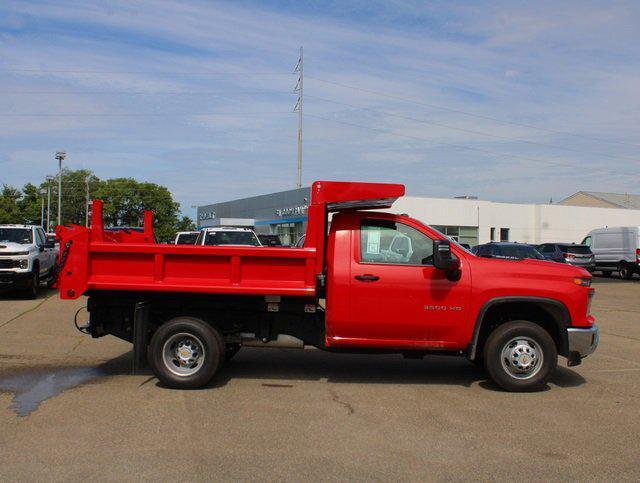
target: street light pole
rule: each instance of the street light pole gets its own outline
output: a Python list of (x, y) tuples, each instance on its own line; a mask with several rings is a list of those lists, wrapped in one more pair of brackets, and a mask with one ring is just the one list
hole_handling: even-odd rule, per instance
[(50, 215), (51, 193), (51, 182), (54, 178), (53, 176), (49, 175), (46, 177), (47, 183), (47, 218), (46, 231), (49, 232), (50, 230)]
[(85, 208), (85, 227), (89, 227), (89, 208), (90, 204), (89, 185), (89, 180), (88, 176), (85, 180), (86, 199)]
[(62, 191), (62, 160), (66, 158), (66, 153), (63, 151), (57, 151), (55, 157), (59, 163), (58, 187), (58, 225), (62, 225), (61, 213)]
[(42, 189), (39, 192), (41, 196), (41, 217), (40, 224), (43, 229), (44, 229), (44, 221), (45, 223), (44, 216), (44, 196), (47, 192), (46, 190)]

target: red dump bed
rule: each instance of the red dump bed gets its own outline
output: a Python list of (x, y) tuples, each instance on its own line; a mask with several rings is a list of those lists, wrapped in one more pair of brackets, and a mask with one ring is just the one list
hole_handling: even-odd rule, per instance
[(64, 262), (57, 284), (62, 299), (76, 299), (88, 290), (105, 290), (241, 294), (297, 296), (315, 296), (318, 276), (326, 269), (324, 260), (328, 212), (359, 208), (390, 207), (393, 201), (404, 194), (404, 186), (394, 184), (329, 182), (314, 182), (312, 189), (312, 198), (308, 213), (307, 235), (304, 248), (211, 246), (174, 245), (153, 243), (153, 219), (151, 211), (145, 213), (144, 233), (134, 232), (121, 232), (115, 237), (104, 230), (102, 218), (102, 201), (93, 201), (92, 228), (77, 226), (56, 228), (61, 242), (61, 251), (59, 263)]

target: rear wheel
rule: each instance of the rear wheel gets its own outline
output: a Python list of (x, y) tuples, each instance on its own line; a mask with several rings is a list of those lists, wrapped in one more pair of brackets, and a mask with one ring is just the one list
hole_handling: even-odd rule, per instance
[(188, 317), (178, 317), (162, 325), (153, 335), (148, 350), (149, 363), (156, 377), (165, 385), (172, 388), (185, 389), (195, 389), (201, 387), (209, 382), (218, 370), (224, 357), (224, 347), (220, 334), (213, 328), (200, 319)]
[(484, 349), (484, 359), (486, 368), (493, 381), (506, 391), (521, 392), (528, 392), (541, 390), (546, 384), (557, 366), (557, 351), (555, 343), (546, 330), (537, 324), (521, 320), (508, 322), (498, 327), (490, 334)]
[(627, 263), (623, 262), (621, 262), (618, 268), (619, 277), (622, 279), (629, 280), (633, 277), (633, 273), (631, 269)]

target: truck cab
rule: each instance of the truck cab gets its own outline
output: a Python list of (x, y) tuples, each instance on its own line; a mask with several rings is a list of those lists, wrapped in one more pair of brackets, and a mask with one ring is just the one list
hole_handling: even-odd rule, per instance
[(40, 282), (51, 278), (56, 261), (58, 250), (54, 241), (48, 239), (42, 227), (31, 225), (0, 225), (0, 290), (16, 289), (27, 298), (36, 298), (39, 288)]
[[(395, 353), (416, 359), (431, 354), (462, 356), (485, 368), (494, 382), (508, 391), (531, 391), (543, 389), (556, 367), (559, 354), (573, 367), (597, 348), (599, 333), (589, 307), (593, 294), (590, 273), (579, 267), (530, 259), (489, 259), (475, 256), (434, 229), (408, 216), (371, 211), (376, 208), (388, 208), (405, 191), (402, 185), (362, 183), (318, 182), (313, 184), (305, 246), (292, 248), (245, 246), (180, 246), (110, 242), (104, 240), (99, 220), (90, 230), (80, 227), (59, 230), (64, 245), (74, 244), (59, 284), (62, 298), (76, 298), (83, 293), (89, 296), (90, 319), (85, 330), (95, 337), (111, 334), (134, 343), (134, 358), (147, 358), (156, 376), (169, 387), (194, 388), (206, 384), (226, 361), (244, 347), (313, 347), (333, 352)], [(94, 216), (100, 216), (101, 204), (94, 200)]]

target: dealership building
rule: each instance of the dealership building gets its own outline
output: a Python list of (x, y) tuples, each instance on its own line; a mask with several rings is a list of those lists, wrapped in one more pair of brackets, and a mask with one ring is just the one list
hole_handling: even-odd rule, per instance
[[(471, 197), (441, 198), (406, 196), (399, 199), (389, 211), (406, 214), (436, 228), (457, 241), (473, 245), (494, 241), (515, 241), (523, 243), (566, 242), (580, 242), (590, 230), (607, 226), (625, 226), (640, 225), (640, 196), (608, 193), (579, 192), (556, 204), (525, 204), (494, 202)], [(284, 244), (293, 244), (306, 232), (307, 210), (310, 200), (310, 187), (297, 189), (213, 204), (198, 207), (198, 228), (217, 226), (241, 226), (252, 227), (257, 233), (278, 234)]]

